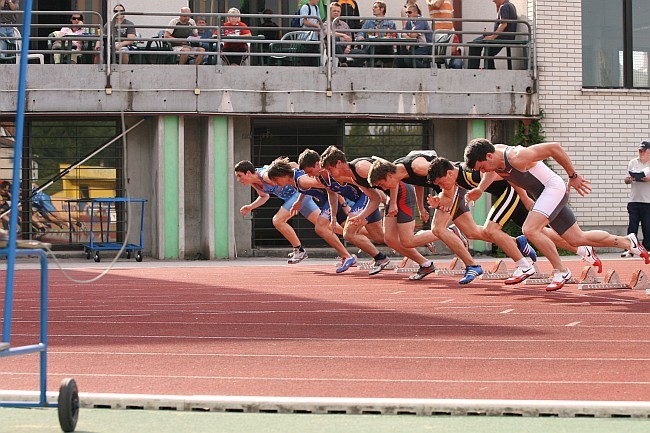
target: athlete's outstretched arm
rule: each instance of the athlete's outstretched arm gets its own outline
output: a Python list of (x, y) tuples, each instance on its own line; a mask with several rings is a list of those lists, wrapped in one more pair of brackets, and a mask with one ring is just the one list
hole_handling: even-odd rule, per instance
[(482, 177), (477, 187), (467, 192), (465, 199), (467, 203), (475, 201), (479, 199), (484, 191), (496, 180), (500, 177), (496, 172), (488, 172), (486, 173), (482, 173)]
[(258, 194), (258, 196), (253, 202), (248, 205), (243, 206), (240, 210), (241, 215), (246, 215), (255, 209), (263, 205), (269, 200), (270, 196), (264, 191), (259, 189), (254, 186), (252, 186)]

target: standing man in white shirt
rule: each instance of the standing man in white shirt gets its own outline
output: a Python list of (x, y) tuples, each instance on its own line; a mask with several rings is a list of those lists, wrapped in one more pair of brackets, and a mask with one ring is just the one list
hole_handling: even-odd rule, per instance
[[(637, 234), (640, 222), (642, 228), (643, 238), (642, 243), (646, 249), (650, 248), (650, 141), (642, 141), (638, 147), (638, 157), (631, 159), (628, 165), (628, 176), (625, 177), (624, 182), (631, 185), (630, 199), (627, 205), (627, 209), (629, 217), (628, 234), (632, 233)], [(634, 254), (628, 250), (622, 254), (622, 257), (630, 257)]]

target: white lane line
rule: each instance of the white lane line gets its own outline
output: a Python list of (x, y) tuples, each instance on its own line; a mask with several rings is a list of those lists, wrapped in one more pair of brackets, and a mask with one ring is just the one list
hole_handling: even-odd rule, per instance
[(499, 314), (507, 314), (515, 310), (513, 309), (509, 309), (499, 312)]
[[(95, 373), (81, 373), (76, 372), (48, 372), (48, 375), (102, 378), (142, 378), (165, 379), (185, 379), (218, 380), (263, 381), (302, 382), (367, 382), (390, 383), (441, 383), (448, 384), (452, 383), (525, 384), (562, 384), (591, 385), (595, 384), (604, 385), (650, 385), (650, 381), (596, 381), (526, 380), (455, 380), (433, 379), (392, 379), (370, 378), (342, 378), (338, 377), (320, 378), (298, 377), (274, 377), (252, 376), (224, 376), (202, 375), (167, 375), (145, 374), (123, 374), (113, 373), (109, 374)], [(8, 373), (0, 372), (0, 376), (14, 375), (29, 376), (38, 376), (39, 372), (20, 372)]]
[(576, 326), (582, 322), (580, 321), (575, 321), (577, 322), (572, 322), (564, 326), (570, 327), (572, 327)]
[(224, 353), (188, 353), (166, 352), (114, 352), (108, 351), (104, 352), (92, 351), (56, 351), (48, 350), (48, 354), (55, 355), (81, 355), (104, 356), (133, 356), (198, 357), (233, 358), (263, 358), (286, 359), (328, 359), (393, 360), (458, 360), (472, 361), (476, 360), (497, 361), (544, 361), (555, 362), (560, 361), (619, 362), (624, 361), (631, 362), (648, 362), (650, 358), (635, 357), (631, 358), (587, 357), (513, 357), (483, 356), (402, 356), (376, 355), (328, 355), (286, 354), (256, 354)]

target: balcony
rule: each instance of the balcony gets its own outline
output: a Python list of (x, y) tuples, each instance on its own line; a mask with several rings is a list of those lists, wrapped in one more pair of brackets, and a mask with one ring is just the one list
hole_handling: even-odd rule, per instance
[[(431, 54), (427, 55), (425, 68), (341, 67), (340, 62), (358, 59), (373, 67), (376, 57), (364, 54), (336, 56), (336, 45), (344, 45), (327, 35), (319, 42), (283, 39), (252, 38), (244, 41), (249, 47), (248, 59), (243, 66), (227, 66), (222, 59), (221, 43), (230, 39), (221, 35), (220, 24), (193, 27), (199, 30), (217, 30), (215, 38), (191, 40), (192, 44), (209, 44), (207, 65), (177, 64), (178, 55), (166, 45), (187, 40), (162, 38), (167, 22), (178, 14), (125, 14), (132, 22), (156, 20), (156, 24), (137, 25), (136, 51), (130, 52), (130, 64), (115, 63), (114, 43), (124, 41), (110, 32), (105, 33), (101, 17), (91, 12), (83, 12), (93, 16), (93, 24), (84, 25), (88, 30), (74, 39), (83, 42), (83, 51), (73, 51), (65, 42), (60, 50), (52, 50), (52, 37), (33, 37), (30, 54), (43, 54), (46, 63), (29, 63), (27, 82), (27, 114), (113, 114), (123, 112), (137, 114), (217, 114), (251, 116), (438, 118), (515, 118), (534, 117), (537, 113), (536, 73), (530, 25), (520, 20), (516, 41), (505, 41), (491, 45), (505, 47), (496, 59), (497, 69), (449, 69), (444, 66), (452, 49), (460, 48), (462, 55), (456, 57), (466, 63), (471, 58), (468, 54), (469, 42), (484, 31), (468, 30), (455, 32), (463, 42), (440, 42), (439, 31), (432, 32), (432, 42), (426, 44)], [(17, 63), (2, 63), (0, 69), (0, 115), (15, 112), (18, 69)], [(57, 53), (63, 59), (75, 53), (90, 63), (70, 64), (48, 64)], [(398, 49), (388, 60), (413, 58), (399, 52), (399, 48), (414, 43), (410, 40), (397, 37), (389, 42)], [(455, 19), (466, 29), (492, 27), (493, 21)], [(288, 26), (277, 28), (285, 34), (294, 30), (287, 24), (293, 15), (266, 15)], [(301, 66), (297, 58), (318, 60), (319, 66)], [(227, 14), (211, 14), (209, 22), (222, 23)], [(264, 16), (249, 13), (240, 17), (256, 22)], [(313, 54), (305, 53), (304, 47), (315, 44), (320, 52)], [(20, 54), (15, 47), (4, 52), (7, 56)], [(255, 36), (263, 28), (250, 25)], [(399, 30), (401, 18), (393, 18)]]

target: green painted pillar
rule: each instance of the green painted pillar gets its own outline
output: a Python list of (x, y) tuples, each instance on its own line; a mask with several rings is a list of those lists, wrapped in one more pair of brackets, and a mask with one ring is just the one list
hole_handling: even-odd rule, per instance
[(213, 195), (214, 211), (213, 221), (214, 227), (214, 250), (216, 258), (228, 258), (230, 245), (229, 238), (229, 216), (230, 212), (229, 207), (229, 176), (232, 176), (228, 169), (229, 154), (228, 141), (228, 117), (216, 116), (213, 119), (214, 141), (213, 145), (214, 171), (213, 176), (214, 182)]
[(162, 246), (163, 258), (168, 259), (179, 258), (179, 179), (179, 118), (176, 116), (163, 116), (163, 164), (162, 170), (163, 182), (163, 225), (162, 229), (164, 234), (163, 239), (164, 245)]
[[(474, 220), (479, 226), (483, 225), (487, 217), (488, 209), (487, 194), (483, 194), (480, 199), (476, 202), (472, 213)], [(470, 129), (470, 139), (486, 137), (487, 131), (487, 122), (484, 120), (471, 120)], [(473, 240), (473, 250), (482, 252), (488, 250), (488, 242), (477, 240)]]

